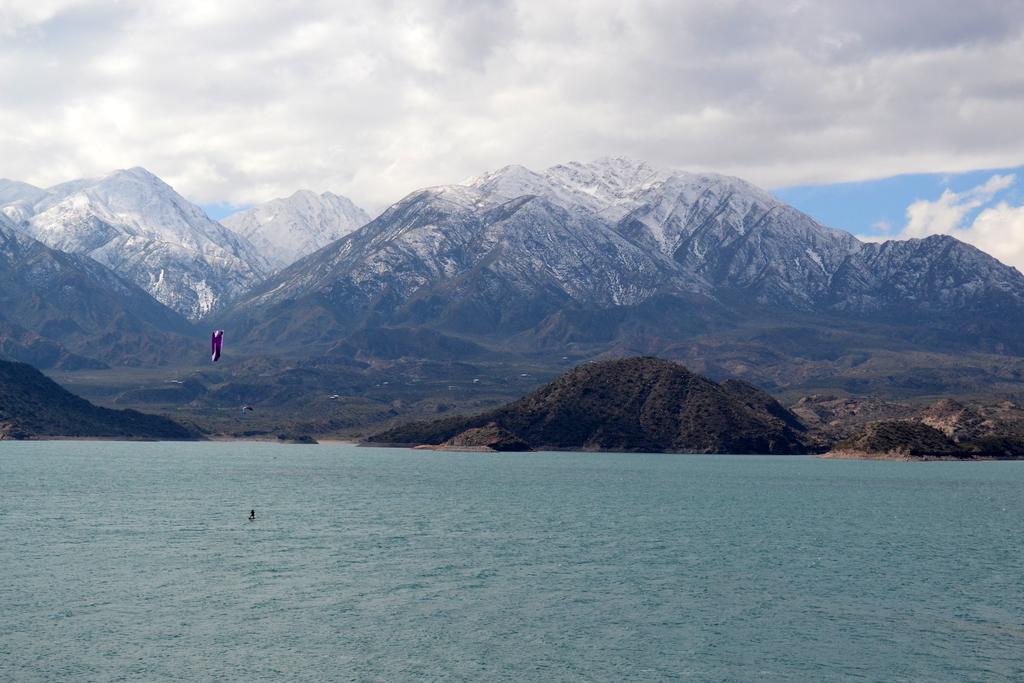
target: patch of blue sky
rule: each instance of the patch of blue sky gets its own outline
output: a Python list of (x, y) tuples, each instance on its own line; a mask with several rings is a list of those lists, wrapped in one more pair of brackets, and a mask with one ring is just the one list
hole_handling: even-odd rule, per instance
[(237, 206), (229, 203), (219, 202), (200, 204), (200, 206), (208, 216), (214, 220), (219, 220), (237, 212), (251, 207), (251, 205), (245, 205)]
[[(943, 173), (909, 174), (867, 181), (781, 188), (772, 191), (776, 197), (815, 218), (824, 225), (845, 230), (860, 235), (882, 235), (899, 232), (906, 223), (906, 208), (917, 200), (935, 201), (948, 189), (958, 194), (982, 185), (994, 175), (1012, 174), (1016, 177), (1014, 185), (998, 193), (992, 203), (1003, 201), (1015, 206), (1024, 203), (1024, 165), (1012, 168), (985, 169), (953, 174)], [(977, 213), (986, 207), (979, 207), (965, 216), (965, 221), (968, 225)]]

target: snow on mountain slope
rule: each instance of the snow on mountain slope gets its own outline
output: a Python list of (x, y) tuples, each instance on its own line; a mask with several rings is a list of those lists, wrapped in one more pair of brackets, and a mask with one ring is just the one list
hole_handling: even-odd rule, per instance
[(1024, 276), (1014, 268), (1004, 264), (973, 246), (946, 235), (934, 235), (921, 239), (897, 240), (866, 244), (858, 254), (844, 262), (833, 278), (830, 305), (833, 309), (852, 312), (871, 313), (891, 308), (894, 303), (913, 302), (917, 313), (928, 320), (952, 313), (977, 312), (990, 319), (989, 323), (1008, 323), (1021, 317), (1021, 304), (1024, 300)]
[(661, 171), (619, 158), (588, 163), (571, 163), (538, 173), (513, 165), (457, 185), (427, 188), (408, 195), (361, 229), (287, 267), (235, 303), (224, 315), (251, 342), (278, 345), (314, 340), (331, 341), (362, 327), (425, 325), (446, 334), (471, 335), (504, 343), (513, 336), (543, 344), (645, 330), (654, 335), (690, 334), (704, 323), (726, 327), (740, 320), (772, 321), (809, 314), (860, 323), (869, 318), (898, 324), (942, 313), (945, 320), (979, 321), (995, 317), (1002, 322), (975, 326), (989, 343), (1024, 344), (1018, 321), (1024, 321), (1024, 277), (987, 255), (951, 239), (867, 246), (848, 233), (830, 229), (745, 181), (727, 176)]
[(0, 213), (16, 223), (26, 220), (32, 214), (32, 206), (46, 194), (46, 190), (22, 182), (5, 179), (0, 179)]
[(644, 163), (620, 158), (607, 158), (588, 163), (576, 162), (555, 166), (540, 174), (515, 165), (469, 180), (466, 184), (494, 197), (509, 199), (526, 194), (541, 195), (571, 211), (585, 211), (610, 224), (623, 236), (646, 249), (670, 256), (687, 270), (720, 287), (737, 290), (740, 295), (763, 303), (772, 300), (810, 309), (828, 293), (830, 275), (846, 257), (863, 246), (851, 234), (823, 227), (810, 217), (782, 203), (763, 190), (737, 178), (713, 174), (698, 174), (655, 169)]
[(719, 288), (732, 290), (744, 298), (749, 296), (759, 303), (776, 303), (796, 308), (813, 309), (827, 296), (832, 275), (846, 258), (860, 251), (863, 245), (849, 233), (824, 227), (805, 214), (779, 201), (763, 190), (736, 178), (711, 174), (675, 174), (641, 194), (639, 205), (618, 223), (619, 232), (669, 254), (687, 270), (698, 273)]
[(576, 162), (555, 166), (542, 173), (537, 173), (518, 165), (513, 165), (466, 180), (463, 185), (479, 189), (487, 195), (507, 200), (526, 195), (543, 196), (572, 211), (582, 210), (593, 213), (605, 220), (616, 221), (638, 205), (640, 193), (669, 177), (669, 172), (657, 170), (643, 163), (621, 158), (604, 158), (588, 164)]
[(526, 196), (505, 202), (495, 202), (480, 189), (462, 186), (444, 186), (414, 192), (358, 231), (285, 269), (233, 306), (227, 317), (249, 328), (269, 323), (260, 336), (296, 333), (301, 328), (309, 339), (337, 334), (339, 328), (362, 324), (370, 318), (383, 322), (408, 321), (440, 325), (450, 329), (487, 334), (525, 329), (561, 307), (579, 305), (602, 307), (638, 304), (662, 289), (695, 293), (706, 288), (698, 279), (678, 277), (670, 257), (646, 253), (589, 213), (572, 212), (544, 197)]
[(642, 201), (645, 192), (657, 187), (674, 174), (668, 171), (654, 168), (645, 163), (623, 158), (603, 158), (589, 163), (575, 162), (554, 166), (546, 171), (546, 175), (562, 186), (568, 188), (578, 196), (589, 196), (602, 207), (599, 213), (607, 220), (618, 220)]
[(23, 182), (6, 179), (0, 179), (0, 205), (7, 205), (19, 201), (26, 201), (33, 204), (46, 194), (46, 190), (34, 186)]
[(191, 319), (198, 319), (224, 301), (240, 294), (264, 278), (270, 267), (247, 240), (207, 217), (203, 211), (183, 198), (164, 182), (143, 168), (117, 171), (103, 178), (76, 180), (50, 188), (26, 208), (25, 203), (9, 205), (22, 209), (15, 218), (28, 234), (54, 248), (71, 253), (87, 255), (143, 288), (159, 301)]
[[(37, 195), (32, 187), (3, 186), (23, 209), (29, 197), (31, 216), (18, 227), (59, 249), (87, 255), (137, 283), (161, 301), (195, 319), (230, 298), (218, 323), (230, 324), (240, 338), (267, 345), (335, 342), (363, 327), (428, 326), (440, 332), (492, 340), (597, 338), (610, 329), (605, 311), (636, 309), (636, 319), (620, 316), (625, 335), (644, 329), (655, 336), (696, 328), (691, 321), (777, 320), (790, 316), (837, 316), (841, 320), (877, 319), (898, 324), (930, 316), (966, 320), (992, 340), (1024, 344), (1024, 335), (1014, 331), (1024, 319), (1024, 277), (983, 253), (950, 239), (865, 246), (849, 233), (832, 230), (745, 181), (727, 176), (669, 171), (622, 159), (604, 159), (589, 163), (568, 163), (539, 173), (512, 165), (459, 184), (428, 188), (412, 193), (363, 226), (340, 237), (343, 217), (353, 228), (365, 215), (341, 197), (301, 192), (225, 220), (241, 235), (213, 221), (141, 168), (118, 172), (103, 179), (68, 182)], [(251, 234), (275, 265), (312, 250), (265, 281), (260, 278), (270, 267), (244, 234)], [(530, 336), (543, 328), (554, 332)]]
[(274, 269), (280, 269), (346, 235), (370, 221), (370, 215), (346, 198), (327, 192), (319, 195), (307, 190), (301, 190), (286, 198), (276, 199), (226, 217), (221, 222), (231, 230), (249, 240)]

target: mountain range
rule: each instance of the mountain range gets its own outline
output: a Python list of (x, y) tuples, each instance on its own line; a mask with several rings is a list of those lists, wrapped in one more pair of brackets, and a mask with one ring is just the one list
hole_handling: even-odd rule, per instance
[[(538, 379), (554, 376), (571, 360), (653, 354), (678, 360), (716, 380), (739, 375), (774, 391), (828, 387), (850, 392), (1022, 391), (1024, 384), (1024, 275), (975, 248), (948, 236), (874, 244), (825, 226), (740, 178), (657, 169), (640, 162), (617, 158), (558, 165), (541, 172), (511, 165), (457, 184), (417, 189), (373, 218), (339, 195), (301, 191), (216, 222), (143, 168), (41, 189), (14, 181), (0, 181), (1, 234), (9, 256), (0, 261), (0, 276), (8, 285), (0, 330), (0, 352), (57, 369), (120, 364), (118, 350), (131, 343), (149, 349), (139, 363), (175, 363), (174, 347), (196, 350), (178, 354), (178, 364), (192, 364), (210, 327), (226, 329), (231, 354), (282, 360), (255, 363), (262, 383), (288, 382), (297, 368), (338, 378), (401, 367), (442, 382), (452, 362), (465, 362), (464, 375), (500, 374), (506, 363), (530, 363)], [(251, 378), (235, 374), (194, 395), (231, 395), (232, 382), (252, 384)], [(78, 290), (77, 299), (55, 296), (70, 287)]]
[(828, 228), (745, 181), (724, 176), (660, 171), (620, 158), (557, 166), (541, 174), (514, 165), (458, 185), (429, 188), (409, 194), (364, 227), (302, 259), (255, 287), (223, 312), (223, 319), (255, 346), (334, 341), (365, 327), (424, 327), (494, 345), (532, 351), (576, 344), (653, 343), (667, 348), (693, 335), (788, 319), (841, 328), (867, 320), (904, 329), (901, 336), (929, 344), (917, 326), (925, 324), (961, 335), (934, 339), (935, 344), (1020, 352), (1024, 347), (1024, 276), (981, 251), (947, 236), (866, 245), (848, 233)]

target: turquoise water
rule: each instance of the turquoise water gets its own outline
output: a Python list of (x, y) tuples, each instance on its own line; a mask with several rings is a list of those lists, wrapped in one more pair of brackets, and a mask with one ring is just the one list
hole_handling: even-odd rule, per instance
[(463, 454), (271, 444), (42, 442), (0, 444), (0, 680), (369, 681), (483, 680), (490, 681), (831, 680), (1024, 680), (1024, 463), (920, 463), (829, 461), (800, 457), (554, 454)]

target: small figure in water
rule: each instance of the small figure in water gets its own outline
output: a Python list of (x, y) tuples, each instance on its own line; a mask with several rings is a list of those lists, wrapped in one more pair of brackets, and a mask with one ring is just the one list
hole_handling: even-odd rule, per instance
[(254, 509), (250, 511), (249, 520), (254, 520), (255, 518), (255, 511)]

